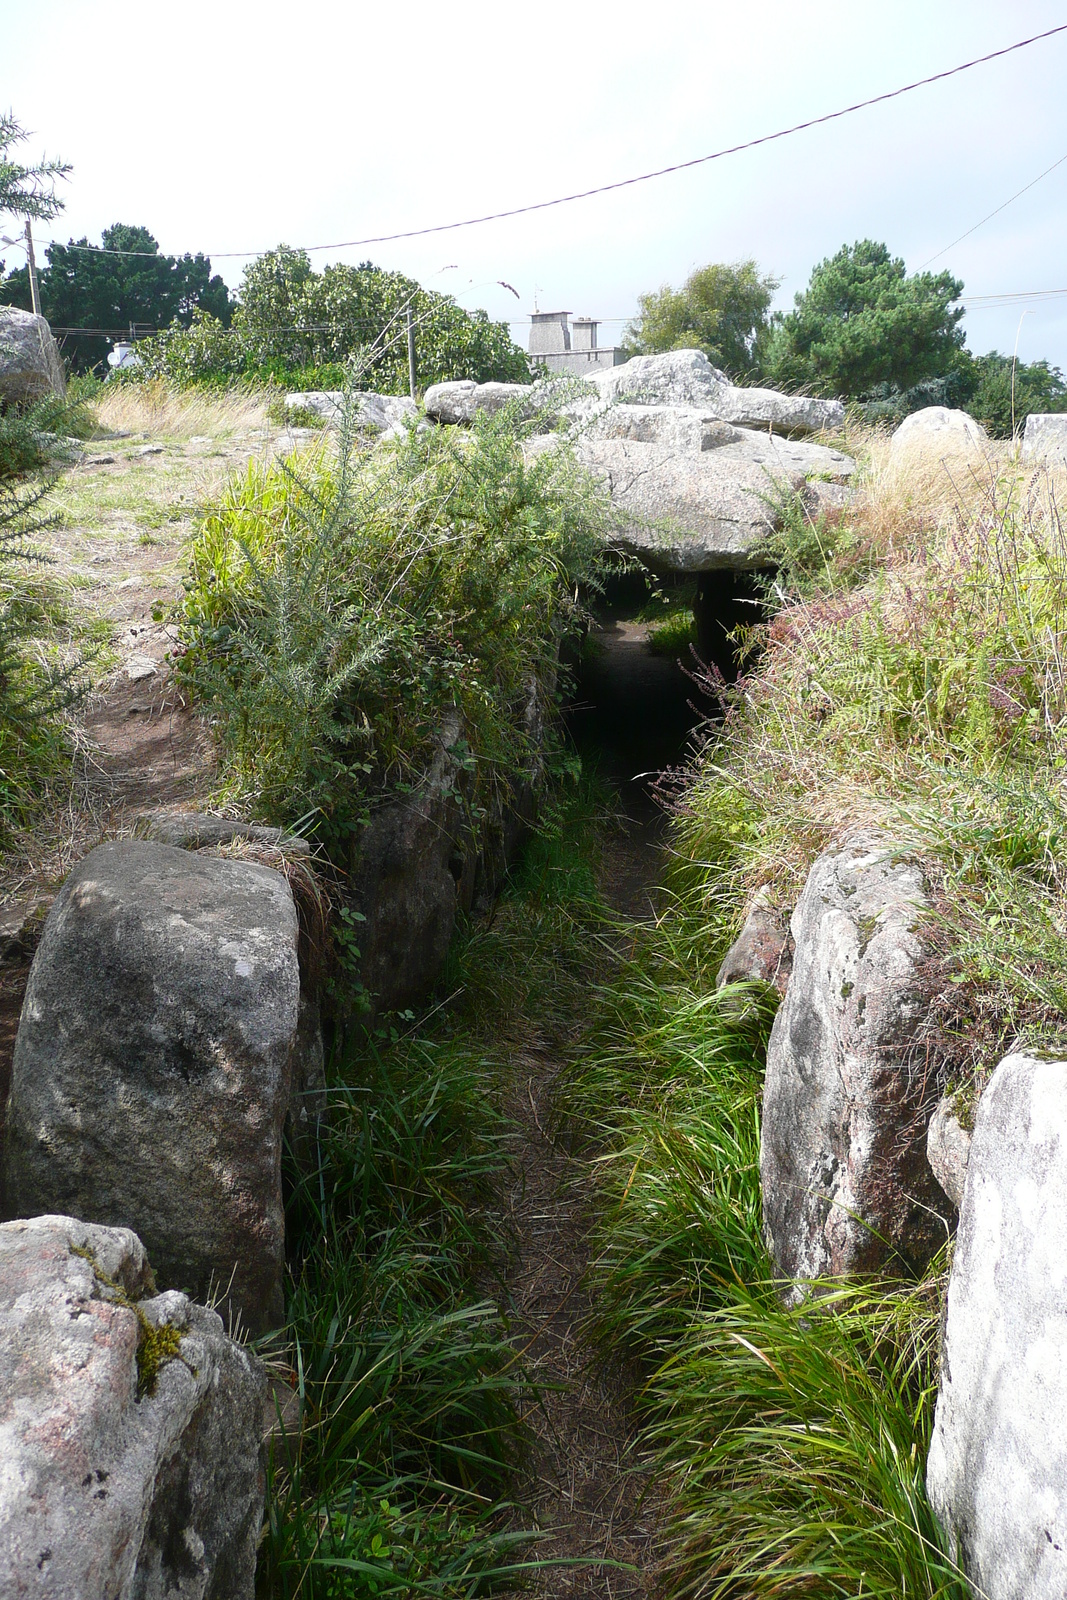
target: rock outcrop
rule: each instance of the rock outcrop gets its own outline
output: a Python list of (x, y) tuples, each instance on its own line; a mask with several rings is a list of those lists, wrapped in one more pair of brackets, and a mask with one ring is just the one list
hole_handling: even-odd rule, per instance
[[(409, 397), (388, 396), (372, 392), (359, 392), (352, 396), (356, 425), (361, 429), (385, 437), (396, 437), (403, 432), (405, 424), (417, 417), (419, 408)], [(286, 394), (287, 409), (308, 411), (330, 423), (336, 423), (340, 417), (344, 400), (344, 391), (305, 391)]]
[(948, 1095), (940, 1100), (931, 1119), (927, 1134), (927, 1155), (930, 1167), (940, 1187), (958, 1210), (962, 1204), (972, 1138), (971, 1132), (963, 1126), (957, 1113), (956, 1096)]
[(48, 915), (29, 979), (15, 1050), (5, 1152), (6, 1215), (59, 1212), (135, 1229), (150, 1251), (161, 1283), (206, 1299), (219, 1292), (255, 1334), (281, 1320), (284, 1231), (280, 1171), (282, 1136), (301, 1039), (297, 912), (285, 876), (257, 863), (193, 853), (146, 840), (99, 845), (70, 874)]
[(225, 1336), (219, 1316), (176, 1292), (156, 1294), (143, 1244), (131, 1231), (87, 1225), (69, 1217), (45, 1216), (0, 1225), (0, 1594), (32, 1600), (159, 1600), (178, 1595), (194, 1600), (252, 1600), (265, 1484), (262, 1443), (266, 1381), (258, 1360)]
[(1014, 1054), (1000, 1062), (978, 1105), (949, 1286), (939, 1393), (926, 1482), (934, 1509), (975, 1591), (991, 1600), (1062, 1600), (1067, 1584), (1067, 1062)]
[(971, 453), (980, 451), (988, 436), (978, 422), (965, 411), (938, 406), (922, 408), (906, 417), (893, 434), (890, 444), (890, 456), (894, 458), (913, 452), (934, 451), (953, 453)]
[(440, 424), (453, 425), (469, 423), (480, 410), (493, 415), (511, 401), (525, 397), (536, 403), (538, 398), (536, 390), (531, 385), (497, 382), (478, 384), (471, 380), (455, 380), (432, 385), (424, 394), (424, 406), (427, 417)]
[(916, 1050), (916, 1032), (927, 1007), (919, 973), (922, 950), (916, 926), (927, 902), (922, 870), (881, 837), (864, 836), (823, 854), (814, 864), (791, 921), (794, 950), (792, 975), (773, 1027), (768, 1052), (762, 1119), (761, 1173), (766, 1238), (778, 1272), (799, 1284), (816, 1277), (922, 1267), (946, 1237), (948, 1211), (926, 1160), (926, 1133), (937, 1094), (924, 1051)]
[(1023, 436), (1021, 454), (1023, 459), (1046, 459), (1055, 464), (1062, 465), (1067, 463), (1067, 414), (1042, 414), (1032, 413), (1027, 417)]
[(44, 398), (51, 393), (62, 395), (65, 390), (63, 366), (50, 326), (44, 318), (14, 307), (0, 306), (0, 403), (25, 405)]
[(239, 840), (276, 847), (289, 855), (305, 857), (310, 854), (310, 847), (306, 839), (278, 827), (250, 823), (205, 813), (158, 811), (144, 814), (137, 819), (134, 830), (137, 837), (189, 850), (222, 846)]

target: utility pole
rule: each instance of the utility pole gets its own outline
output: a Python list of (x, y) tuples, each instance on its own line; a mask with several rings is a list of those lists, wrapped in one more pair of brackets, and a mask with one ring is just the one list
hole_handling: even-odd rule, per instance
[(25, 225), (25, 234), (32, 307), (34, 314), (38, 316), (42, 316), (40, 298), (30, 220), (27, 218)]
[(407, 342), (408, 352), (409, 382), (410, 397), (414, 401), (416, 397), (416, 369), (415, 334), (412, 311), (410, 303), (406, 309)]

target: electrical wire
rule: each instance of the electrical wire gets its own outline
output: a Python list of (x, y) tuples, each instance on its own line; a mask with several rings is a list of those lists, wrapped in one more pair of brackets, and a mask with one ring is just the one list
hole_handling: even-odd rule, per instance
[(1036, 185), (1067, 160), (1066, 153), (1043, 172), (960, 236), (922, 263), (919, 270), (923, 270), (976, 231)]
[[(352, 248), (433, 235), (537, 212), (619, 190), (725, 158), (836, 120), (863, 109), (892, 100), (926, 86), (939, 82), (1067, 31), (1065, 23), (951, 68), (834, 111), (714, 152), (620, 180), (546, 200), (447, 223), (332, 243), (304, 246), (308, 253)], [(198, 252), (214, 260), (251, 257), (263, 254), (262, 250)], [(152, 257), (153, 252), (111, 250), (107, 253), (123, 256)], [(66, 248), (88, 250), (106, 248), (71, 244)]]

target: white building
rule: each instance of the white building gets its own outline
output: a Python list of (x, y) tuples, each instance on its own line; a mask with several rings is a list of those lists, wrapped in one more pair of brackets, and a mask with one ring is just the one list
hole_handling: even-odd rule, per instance
[(581, 376), (593, 369), (622, 365), (626, 358), (620, 347), (597, 345), (598, 321), (588, 318), (576, 318), (570, 323), (570, 313), (566, 311), (532, 313), (528, 350), (531, 366), (547, 370)]

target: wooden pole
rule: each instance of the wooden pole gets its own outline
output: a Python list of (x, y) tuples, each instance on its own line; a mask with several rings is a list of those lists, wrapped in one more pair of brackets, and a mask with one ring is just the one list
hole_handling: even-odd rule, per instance
[(35, 315), (42, 316), (40, 298), (30, 220), (27, 218), (25, 225), (25, 233), (32, 308)]
[(414, 401), (416, 397), (416, 368), (415, 333), (411, 306), (409, 305), (406, 310), (407, 337), (410, 397)]

